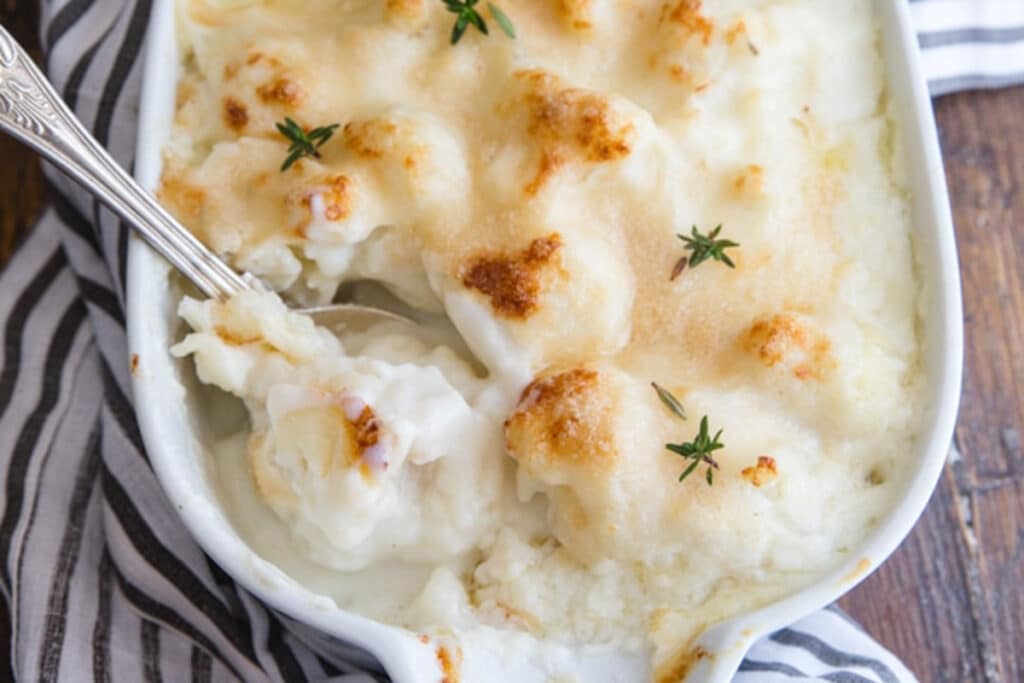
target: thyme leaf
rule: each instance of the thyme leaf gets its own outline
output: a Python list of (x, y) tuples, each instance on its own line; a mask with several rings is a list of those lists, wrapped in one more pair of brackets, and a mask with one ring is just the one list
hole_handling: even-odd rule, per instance
[[(456, 19), (452, 29), (450, 40), (451, 45), (456, 45), (463, 36), (470, 25), (474, 26), (482, 34), (489, 35), (489, 30), (486, 22), (477, 7), (479, 0), (442, 0), (448, 11), (456, 15)], [(493, 3), (488, 3), (487, 7), (489, 13), (502, 31), (510, 38), (516, 38), (514, 26), (508, 16)]]
[[(731, 268), (735, 268), (735, 264), (725, 252), (726, 249), (740, 246), (737, 242), (725, 239), (717, 239), (722, 227), (721, 223), (707, 235), (702, 235), (694, 224), (689, 235), (676, 235), (685, 243), (685, 249), (690, 251), (688, 266), (694, 268), (709, 259), (721, 262)], [(684, 267), (677, 264), (673, 271), (673, 275), (677, 277)]]
[(723, 448), (723, 444), (719, 440), (723, 430), (718, 430), (714, 437), (709, 436), (708, 418), (706, 414), (701, 420), (699, 430), (693, 441), (676, 444), (666, 444), (665, 448), (690, 462), (680, 475), (678, 481), (682, 482), (696, 470), (702, 463), (708, 465), (704, 476), (709, 486), (713, 484), (714, 470), (719, 469), (719, 465), (712, 455), (714, 451)]
[(279, 170), (286, 171), (301, 158), (308, 156), (316, 158), (320, 158), (319, 148), (330, 139), (340, 124), (335, 124), (314, 128), (308, 133), (291, 118), (286, 117), (284, 121), (276, 123), (276, 127), (279, 133), (291, 142), (288, 150), (288, 154)]

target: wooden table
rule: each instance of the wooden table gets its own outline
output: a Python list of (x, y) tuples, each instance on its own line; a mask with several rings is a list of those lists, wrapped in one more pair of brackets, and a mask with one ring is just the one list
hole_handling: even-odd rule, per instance
[[(1015, 651), (1024, 644), (1024, 458), (1020, 436), (1024, 419), (1024, 155), (1024, 87), (999, 92), (958, 94), (940, 99), (936, 105), (958, 235), (964, 290), (966, 333), (966, 371), (962, 407), (955, 440), (963, 459), (946, 467), (939, 486), (919, 524), (893, 557), (840, 603), (870, 633), (898, 654), (923, 681), (1024, 681), (1024, 661)], [(10, 139), (0, 139), (0, 265), (8, 259), (16, 242), (29, 229), (42, 204), (43, 189), (37, 161)], [(35, 2), (0, 0), (0, 23), (14, 30), (19, 39), (35, 48)], [(6, 612), (0, 613), (0, 653), (9, 651)]]

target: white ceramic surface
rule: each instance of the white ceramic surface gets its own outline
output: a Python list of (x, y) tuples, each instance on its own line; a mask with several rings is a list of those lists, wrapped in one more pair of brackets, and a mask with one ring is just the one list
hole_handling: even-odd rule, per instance
[[(925, 344), (925, 367), (932, 389), (924, 430), (912, 457), (919, 462), (898, 503), (843, 566), (790, 597), (711, 628), (696, 643), (714, 656), (698, 660), (686, 681), (728, 682), (751, 644), (765, 634), (789, 624), (845, 594), (888, 557), (909, 532), (930, 497), (945, 460), (957, 412), (962, 368), (962, 319), (959, 276), (952, 223), (931, 103), (921, 73), (907, 2), (903, 0), (876, 0), (883, 23), (883, 46), (894, 113), (903, 132), (903, 148), (912, 200), (915, 251), (925, 291), (921, 329)], [(251, 551), (232, 529), (218, 501), (205, 444), (211, 443), (210, 428), (191, 396), (196, 387), (190, 361), (172, 360), (167, 348), (181, 335), (182, 325), (175, 315), (178, 294), (169, 286), (167, 265), (140, 241), (134, 239), (129, 254), (128, 329), (130, 350), (140, 358), (133, 388), (138, 417), (151, 462), (170, 499), (194, 537), (214, 560), (248, 589), (274, 607), (324, 634), (361, 646), (379, 658), (396, 683), (434, 683), (441, 678), (434, 649), (404, 631), (337, 609), (329, 599), (313, 594)], [(159, 178), (162, 148), (169, 131), (174, 101), (177, 57), (174, 24), (174, 0), (156, 0), (150, 32), (143, 88), (136, 174), (145, 187), (154, 188)], [(498, 665), (485, 653), (467, 652), (463, 679), (466, 683), (540, 680), (526, 662), (514, 671)], [(627, 668), (614, 677), (594, 676), (594, 668), (580, 676), (584, 681), (634, 681)]]

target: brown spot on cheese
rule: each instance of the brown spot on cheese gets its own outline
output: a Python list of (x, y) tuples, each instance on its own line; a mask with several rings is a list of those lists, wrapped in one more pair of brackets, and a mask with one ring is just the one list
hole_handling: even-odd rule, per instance
[(353, 195), (351, 178), (342, 174), (331, 177), (328, 181), (327, 189), (321, 193), (324, 205), (324, 217), (330, 221), (339, 221), (351, 215)]
[(291, 223), (291, 230), (297, 237), (306, 238), (306, 232), (312, 220), (312, 200), (315, 195), (320, 196), (324, 219), (334, 222), (346, 219), (352, 213), (355, 201), (352, 179), (343, 174), (325, 177), (313, 186), (306, 186), (295, 189), (285, 195), (285, 204), (290, 207), (297, 207), (295, 218)]
[[(382, 425), (379, 418), (369, 404), (364, 404), (358, 415), (354, 420), (349, 419), (340, 405), (335, 405), (331, 408), (335, 413), (350, 447), (345, 451), (355, 454), (360, 457), (370, 448), (380, 443), (383, 433)], [(350, 460), (347, 464), (351, 465), (356, 463)]]
[(615, 453), (610, 424), (610, 405), (600, 386), (600, 372), (587, 368), (577, 368), (563, 372), (537, 378), (524, 389), (515, 410), (504, 423), (506, 451), (531, 473), (542, 476), (567, 466), (573, 467), (581, 465), (592, 471), (610, 467)]
[(690, 78), (689, 72), (680, 64), (671, 64), (668, 68), (668, 73), (673, 79), (682, 83), (686, 83), (689, 82)]
[(821, 332), (813, 329), (791, 314), (783, 313), (757, 319), (744, 336), (743, 343), (745, 350), (756, 355), (766, 367), (772, 367), (783, 362), (792, 366), (793, 375), (800, 379), (823, 379), (826, 370), (834, 366), (834, 361), (831, 357), (829, 339)]
[(157, 193), (161, 202), (170, 208), (180, 220), (191, 222), (198, 219), (202, 212), (206, 201), (206, 194), (204, 190), (191, 184), (172, 172), (168, 172), (164, 175)]
[(225, 123), (233, 130), (237, 132), (243, 130), (249, 121), (249, 116), (247, 108), (245, 104), (233, 97), (229, 96), (224, 99), (223, 111)]
[(392, 20), (406, 21), (407, 22), (423, 18), (426, 13), (425, 0), (387, 0), (384, 11), (385, 18)]
[(701, 660), (714, 656), (700, 644), (695, 645), (689, 644), (655, 670), (654, 683), (681, 683), (690, 673)]
[(534, 380), (521, 393), (517, 410), (528, 410), (538, 406), (543, 406), (574, 398), (596, 386), (599, 375), (597, 371), (585, 368), (577, 368), (572, 370)]
[(130, 359), (130, 372), (133, 376), (137, 376), (138, 371), (139, 367), (139, 358), (138, 354), (132, 353)]
[(246, 60), (246, 64), (251, 66), (260, 63), (265, 63), (270, 66), (275, 68), (279, 68), (283, 67), (283, 63), (277, 58), (258, 51), (250, 52)]
[(775, 459), (769, 456), (759, 456), (755, 466), (744, 468), (741, 472), (741, 476), (753, 485), (758, 488), (774, 483), (777, 478), (777, 468)]
[(375, 445), (379, 442), (381, 435), (380, 423), (374, 412), (370, 406), (366, 405), (357, 418), (352, 424), (354, 431), (354, 439), (360, 453)]
[(436, 656), (442, 675), (440, 683), (458, 683), (461, 679), (460, 672), (462, 660), (462, 653), (460, 648), (456, 647), (453, 651), (441, 644), (436, 651)]
[(710, 44), (714, 28), (713, 22), (701, 13), (702, 4), (701, 0), (680, 0), (674, 4), (670, 3), (663, 5), (661, 16), (661, 22), (669, 22), (681, 26), (688, 35), (699, 37), (705, 46)]
[(591, 18), (593, 10), (593, 0), (559, 0), (559, 13), (562, 18), (565, 25), (572, 30), (581, 31), (589, 30), (592, 26)]
[(513, 318), (527, 318), (538, 309), (541, 290), (541, 271), (554, 257), (563, 244), (560, 235), (554, 233), (548, 236), (534, 239), (526, 249), (514, 254), (485, 255), (477, 258), (461, 272), (460, 280), (465, 287), (479, 291), (489, 298), (493, 310), (504, 317)]
[(750, 164), (740, 171), (733, 180), (733, 188), (738, 194), (748, 196), (762, 196), (764, 187), (764, 168), (757, 164)]
[(563, 165), (564, 161), (563, 157), (555, 150), (551, 149), (541, 151), (541, 157), (539, 166), (536, 174), (531, 181), (524, 189), (525, 193), (529, 196), (534, 196), (553, 174)]
[(272, 81), (257, 87), (256, 92), (259, 98), (264, 102), (270, 104), (276, 104), (294, 106), (300, 102), (302, 95), (301, 87), (294, 80), (284, 77), (278, 77)]
[(229, 81), (234, 79), (238, 72), (241, 65), (236, 61), (232, 61), (225, 64), (223, 71), (223, 81)]
[(554, 75), (541, 70), (523, 70), (514, 75), (527, 87), (524, 97), (528, 118), (528, 134), (540, 147), (540, 167), (536, 176), (525, 188), (528, 195), (535, 194), (554, 171), (570, 160), (597, 163), (613, 162), (630, 154), (632, 150), (633, 123), (617, 118), (609, 100), (601, 94), (580, 89), (563, 87)]
[(343, 137), (347, 146), (357, 155), (367, 158), (381, 158), (393, 148), (395, 135), (398, 131), (397, 125), (391, 121), (379, 118), (350, 122), (344, 126)]
[(740, 19), (727, 30), (725, 34), (725, 40), (728, 45), (733, 45), (740, 36), (746, 33), (747, 28), (744, 20)]

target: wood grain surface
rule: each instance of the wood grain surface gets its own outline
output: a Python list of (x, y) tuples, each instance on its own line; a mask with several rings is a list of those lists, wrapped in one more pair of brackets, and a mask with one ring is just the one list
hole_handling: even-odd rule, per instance
[[(936, 106), (958, 236), (964, 291), (966, 334), (966, 371), (961, 412), (955, 440), (962, 458), (949, 464), (921, 521), (893, 557), (840, 603), (867, 631), (899, 655), (924, 682), (1024, 681), (1024, 662), (1019, 652), (1024, 642), (1024, 454), (1020, 443), (1024, 411), (1024, 170), (1024, 87), (996, 92), (963, 93), (939, 99)], [(37, 160), (24, 149), (0, 135), (0, 264), (9, 258), (13, 246), (30, 227), (42, 204), (43, 186)], [(0, 22), (37, 51), (35, 2), (0, 0)], [(8, 651), (7, 615), (0, 604), (0, 652)], [(0, 667), (8, 661), (0, 654)]]
[[(44, 185), (37, 158), (11, 139), (0, 133), (0, 264), (5, 263), (18, 242), (31, 225), (42, 205), (44, 193)], [(16, 0), (0, 0), (0, 24), (10, 31), (38, 61), (40, 53), (37, 23), (38, 3), (34, 1)]]

